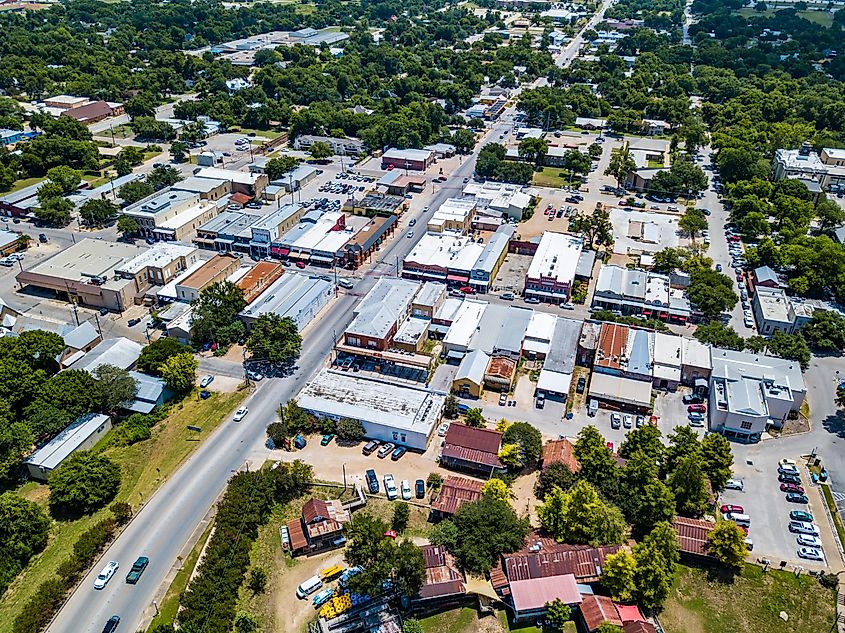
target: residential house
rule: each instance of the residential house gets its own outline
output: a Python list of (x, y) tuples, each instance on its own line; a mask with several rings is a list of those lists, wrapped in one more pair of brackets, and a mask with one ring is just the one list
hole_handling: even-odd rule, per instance
[(466, 580), (455, 559), (442, 545), (422, 545), (421, 549), (424, 560), (426, 575), (423, 584), (415, 596), (411, 597), (411, 606), (415, 613), (422, 613), (462, 606), (466, 598)]
[(431, 505), (432, 516), (436, 520), (447, 518), (454, 515), (462, 506), (479, 500), (482, 495), (483, 482), (470, 478), (448, 475)]
[(567, 438), (561, 438), (549, 441), (544, 445), (541, 460), (541, 469), (544, 470), (554, 464), (562, 464), (569, 470), (574, 473), (580, 472), (580, 464), (574, 454), (574, 445), (572, 441)]
[(303, 505), (300, 518), (288, 522), (282, 529), (287, 532), (290, 554), (294, 556), (316, 552), (340, 546), (345, 543), (346, 539), (343, 535), (344, 526), (350, 519), (349, 513), (339, 500), (325, 501), (313, 498)]

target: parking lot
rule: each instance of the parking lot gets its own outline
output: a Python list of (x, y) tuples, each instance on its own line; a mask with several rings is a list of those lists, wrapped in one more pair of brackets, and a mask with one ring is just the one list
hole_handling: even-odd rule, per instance
[(825, 512), (818, 487), (811, 484), (807, 470), (801, 466), (799, 456), (784, 456), (799, 461), (802, 483), (809, 499), (809, 504), (790, 503), (786, 499), (786, 494), (780, 490), (778, 478), (778, 458), (774, 456), (764, 458), (759, 462), (742, 462), (733, 464), (734, 477), (743, 480), (745, 490), (726, 490), (720, 494), (719, 505), (729, 504), (743, 506), (744, 513), (752, 517), (749, 533), (754, 545), (751, 556), (755, 558), (768, 558), (776, 567), (784, 561), (792, 565), (799, 565), (807, 569), (821, 569), (825, 567), (824, 563), (801, 559), (797, 554), (798, 546), (797, 535), (789, 531), (790, 511), (803, 510), (810, 512), (814, 518), (814, 523), (818, 526), (825, 556), (837, 556), (832, 533)]

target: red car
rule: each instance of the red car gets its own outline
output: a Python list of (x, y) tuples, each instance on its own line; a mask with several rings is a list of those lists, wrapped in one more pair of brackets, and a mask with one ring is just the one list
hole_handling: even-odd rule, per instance
[(606, 445), (609, 450), (613, 453), (615, 448), (613, 442), (607, 442)]
[(470, 295), (476, 294), (476, 292), (472, 287), (468, 286), (464, 286), (459, 288), (459, 291), (465, 294)]
[(801, 486), (793, 483), (781, 483), (780, 486), (780, 490), (787, 493), (796, 493), (803, 494), (805, 489)]
[(691, 413), (693, 412), (702, 413), (706, 413), (706, 405), (702, 404), (693, 404), (688, 406), (687, 410)]
[(307, 266), (306, 265), (305, 263), (301, 261), (297, 261), (295, 265), (299, 268), (302, 269), (303, 269)]
[(744, 507), (737, 505), (726, 504), (722, 505), (720, 509), (722, 513), (744, 514)]

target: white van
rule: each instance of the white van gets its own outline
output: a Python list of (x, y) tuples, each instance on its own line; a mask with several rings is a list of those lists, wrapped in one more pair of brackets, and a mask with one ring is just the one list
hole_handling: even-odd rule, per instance
[(318, 590), (323, 584), (319, 576), (313, 576), (306, 580), (297, 587), (296, 594), (299, 599), (303, 599)]
[(733, 513), (729, 513), (725, 515), (725, 519), (734, 522), (738, 525), (746, 527), (750, 527), (751, 519), (747, 514)]

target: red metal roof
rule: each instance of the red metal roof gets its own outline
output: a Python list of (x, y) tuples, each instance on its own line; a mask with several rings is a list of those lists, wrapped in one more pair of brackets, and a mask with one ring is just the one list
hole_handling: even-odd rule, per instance
[(596, 358), (593, 364), (603, 367), (617, 369), (621, 369), (621, 359), (627, 347), (627, 341), (629, 329), (627, 326), (613, 323), (602, 323), (601, 329), (598, 342)]
[(239, 193), (232, 194), (230, 198), (231, 202), (243, 205), (251, 201), (253, 197), (246, 194), (238, 192)]
[(550, 441), (544, 446), (542, 460), (542, 468), (544, 469), (552, 464), (561, 463), (565, 465), (571, 472), (576, 473), (580, 470), (580, 464), (573, 454), (573, 444), (567, 439), (559, 439)]
[(315, 522), (329, 519), (330, 515), (327, 503), (324, 501), (314, 498), (313, 498), (304, 504), (302, 510), (302, 517), (306, 524), (310, 524)]
[(455, 514), (463, 504), (477, 501), (481, 496), (482, 482), (463, 477), (448, 476), (431, 507), (436, 510), (444, 514)]
[(616, 608), (623, 623), (628, 622), (639, 622), (644, 621), (644, 617), (636, 604), (626, 605), (615, 603)]
[(606, 596), (594, 595), (585, 595), (580, 606), (580, 610), (588, 631), (590, 632), (594, 631), (605, 622), (618, 626), (621, 626), (623, 622), (619, 614), (616, 606), (610, 598)]
[(707, 538), (710, 532), (715, 528), (715, 524), (707, 521), (682, 517), (675, 517), (673, 521), (673, 526), (677, 534), (681, 552), (703, 556), (707, 556), (706, 547)]
[(568, 574), (566, 575), (517, 581), (511, 583), (511, 592), (514, 608), (518, 612), (529, 611), (543, 609), (546, 603), (559, 599), (565, 604), (574, 605), (580, 604), (582, 600), (574, 575)]
[(516, 580), (520, 580), (569, 574), (574, 575), (579, 582), (593, 582), (599, 578), (606, 557), (619, 550), (619, 546), (607, 546), (596, 548), (588, 546), (570, 546), (566, 549), (557, 549), (550, 551), (540, 551), (535, 553), (507, 554), (502, 556), (502, 568), (508, 580), (512, 583)]
[(652, 624), (642, 621), (644, 622), (627, 622), (623, 624), (622, 629), (623, 633), (657, 633), (656, 628)]
[(296, 519), (287, 523), (287, 527), (290, 539), (290, 546), (292, 551), (296, 551), (301, 549), (307, 547), (308, 543), (304, 533), (300, 519)]
[(465, 593), (465, 580), (463, 575), (460, 571), (453, 556), (442, 546), (427, 545), (421, 547), (426, 566), (426, 579), (418, 594), (419, 600)]
[(472, 427), (462, 424), (451, 424), (446, 434), (442, 455), (448, 458), (458, 459), (488, 466), (501, 468), (505, 467), (497, 455), (500, 448), (502, 434), (494, 430)]

